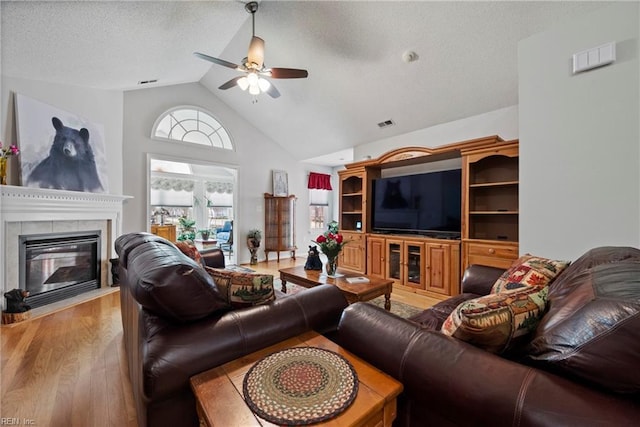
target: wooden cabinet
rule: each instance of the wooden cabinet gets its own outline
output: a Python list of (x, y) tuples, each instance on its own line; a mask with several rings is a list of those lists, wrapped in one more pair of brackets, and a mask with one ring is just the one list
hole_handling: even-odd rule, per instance
[(472, 264), (477, 264), (501, 267), (508, 266), (518, 256), (519, 200), (519, 190), (518, 141), (511, 141), (495, 147), (463, 151), (463, 265), (463, 269)]
[(387, 278), (391, 279), (399, 285), (411, 288), (420, 289), (424, 289), (424, 275), (423, 277), (425, 259), (424, 254), (424, 243), (419, 241), (406, 240), (394, 237), (386, 239), (386, 262)]
[[(384, 277), (394, 280), (394, 286), (407, 291), (434, 297), (447, 297), (459, 294), (460, 276), (460, 241), (414, 237), (389, 236), (384, 239), (385, 252), (380, 262), (386, 273)], [(368, 253), (370, 268), (375, 268), (375, 258)], [(377, 247), (379, 238), (374, 238), (369, 247), (373, 249)]]
[(386, 261), (385, 263), (386, 255), (386, 245), (385, 238), (380, 236), (370, 235), (367, 237), (366, 256), (367, 262), (366, 273), (371, 276), (382, 278), (386, 278)]
[(349, 242), (345, 244), (340, 252), (338, 260), (338, 266), (341, 268), (345, 268), (360, 273), (364, 274), (366, 266), (365, 263), (365, 236), (363, 233), (342, 231), (344, 241)]
[(359, 169), (350, 171), (340, 171), (340, 218), (339, 225), (342, 231), (361, 231), (366, 230), (365, 225), (366, 219), (365, 208), (366, 196), (365, 173), (364, 169)]
[[(356, 244), (343, 252), (340, 265), (373, 276), (391, 278), (398, 288), (438, 298), (459, 294), (461, 272), (471, 263), (500, 266), (508, 265), (518, 255), (518, 176), (518, 140), (506, 142), (496, 135), (431, 148), (425, 147), (406, 147), (393, 150), (374, 159), (369, 159), (346, 165), (346, 169), (338, 172), (340, 181), (339, 208), (339, 221), (341, 233), (363, 234)], [(433, 237), (419, 236), (373, 234), (371, 222), (373, 180), (385, 176), (403, 175), (399, 168), (411, 167), (414, 171), (424, 164), (461, 158), (462, 176), (461, 240), (450, 240)]]
[(286, 251), (291, 252), (291, 257), (295, 260), (295, 252), (297, 248), (295, 245), (295, 215), (296, 197), (292, 195), (285, 197), (275, 197), (270, 194), (264, 193), (265, 207), (265, 225), (263, 238), (266, 261), (268, 261), (269, 252), (277, 252), (277, 260), (279, 261), (280, 251)]
[(166, 239), (172, 242), (176, 242), (176, 225), (161, 225), (151, 224), (151, 233), (157, 235)]
[(460, 242), (437, 243), (431, 242), (425, 244), (426, 264), (425, 281), (425, 291), (438, 294), (445, 296), (457, 295), (460, 291)]
[(507, 269), (518, 257), (518, 247), (517, 243), (507, 242), (492, 242), (466, 241), (464, 244), (464, 251), (463, 258), (466, 266), (474, 264), (490, 266)]

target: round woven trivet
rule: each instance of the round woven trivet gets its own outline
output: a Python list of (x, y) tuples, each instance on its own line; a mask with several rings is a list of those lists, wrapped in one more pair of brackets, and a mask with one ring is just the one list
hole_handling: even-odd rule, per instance
[(246, 402), (254, 413), (270, 422), (283, 425), (305, 425), (319, 422), (332, 418), (346, 409), (355, 399), (358, 389), (357, 375), (353, 367), (345, 358), (334, 352), (314, 347), (296, 347), (277, 352), (265, 357), (256, 363), (245, 375), (243, 383), (243, 391)]

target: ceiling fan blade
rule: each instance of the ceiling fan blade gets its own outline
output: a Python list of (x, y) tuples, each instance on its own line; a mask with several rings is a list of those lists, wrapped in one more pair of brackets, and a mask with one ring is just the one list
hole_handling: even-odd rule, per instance
[(267, 90), (265, 92), (270, 96), (273, 98), (277, 98), (280, 97), (280, 93), (275, 87), (272, 83)]
[(250, 43), (248, 54), (247, 58), (249, 63), (253, 63), (256, 64), (258, 69), (262, 68), (264, 61), (264, 47), (265, 43), (264, 40), (257, 36), (253, 36)]
[(272, 78), (280, 79), (293, 78), (304, 78), (308, 77), (308, 71), (302, 69), (280, 68), (273, 68), (269, 71)]
[(217, 58), (204, 54), (198, 52), (194, 52), (194, 55), (200, 58), (210, 62), (230, 68), (234, 69), (238, 69), (240, 67), (239, 66), (235, 64), (228, 61)]
[(224, 90), (237, 86), (237, 81), (246, 76), (238, 76), (228, 81), (220, 86), (219, 85), (219, 89)]

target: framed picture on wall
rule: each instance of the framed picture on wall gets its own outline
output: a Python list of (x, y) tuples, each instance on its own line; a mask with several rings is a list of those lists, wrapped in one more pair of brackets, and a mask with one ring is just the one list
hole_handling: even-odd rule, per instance
[(273, 188), (273, 196), (278, 197), (288, 196), (288, 181), (287, 172), (282, 170), (273, 170), (272, 174)]
[(20, 94), (16, 94), (17, 136), (21, 154), (22, 185), (30, 187), (102, 193), (108, 192), (108, 179), (104, 133), (103, 126), (77, 114), (66, 111)]

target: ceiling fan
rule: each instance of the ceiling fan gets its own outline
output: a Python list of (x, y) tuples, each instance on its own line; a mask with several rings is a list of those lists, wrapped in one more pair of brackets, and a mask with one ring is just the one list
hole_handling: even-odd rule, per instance
[(308, 74), (307, 70), (288, 68), (266, 68), (264, 64), (264, 40), (259, 37), (255, 36), (255, 13), (258, 9), (258, 2), (250, 2), (245, 5), (245, 10), (252, 14), (252, 36), (247, 57), (242, 60), (242, 64), (238, 65), (222, 59), (217, 58), (198, 52), (194, 52), (194, 55), (202, 59), (245, 73), (244, 75), (233, 78), (220, 86), (219, 89), (224, 90), (237, 86), (244, 90), (248, 88), (250, 94), (255, 95), (265, 92), (273, 98), (278, 98), (280, 95), (279, 91), (267, 80), (262, 77), (269, 77), (277, 79), (302, 78), (306, 78)]

